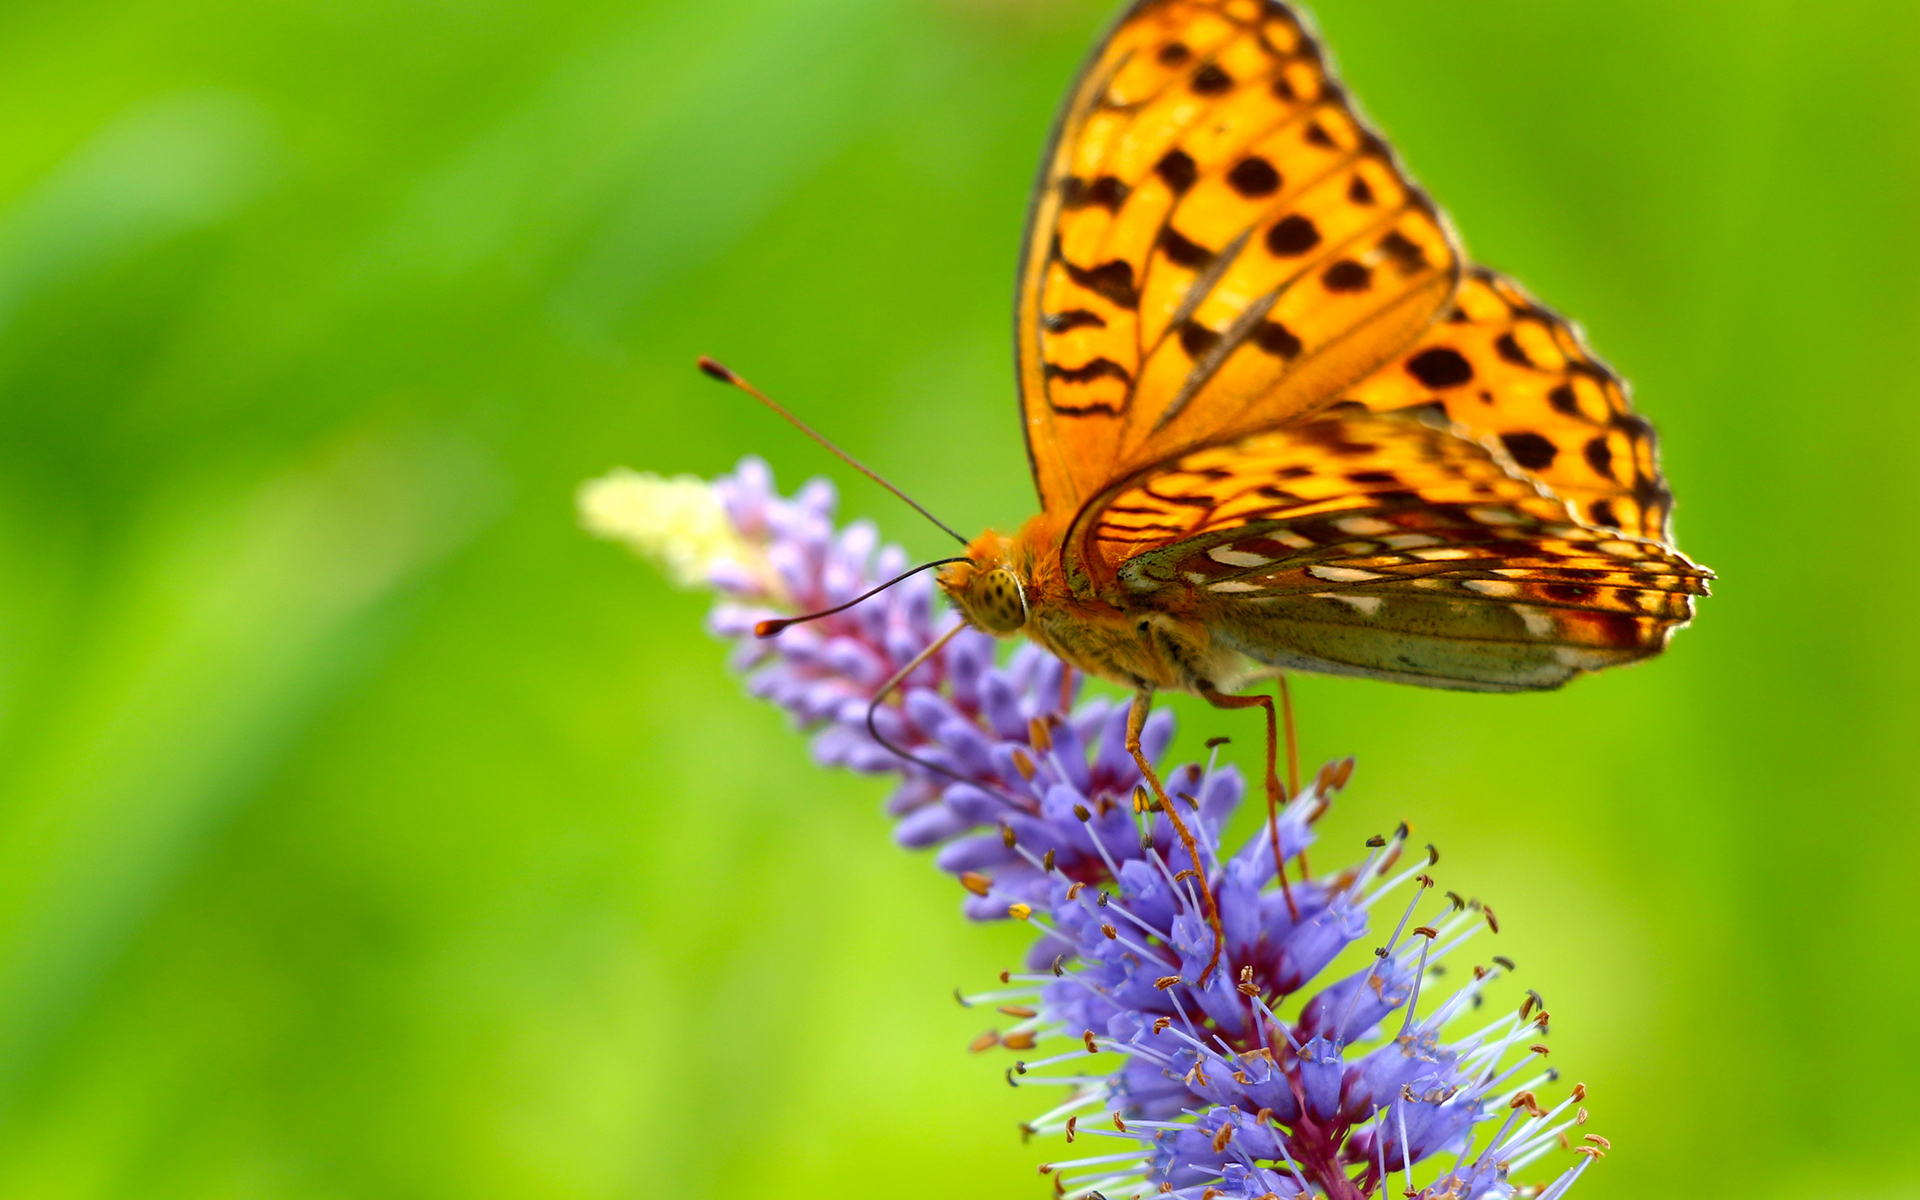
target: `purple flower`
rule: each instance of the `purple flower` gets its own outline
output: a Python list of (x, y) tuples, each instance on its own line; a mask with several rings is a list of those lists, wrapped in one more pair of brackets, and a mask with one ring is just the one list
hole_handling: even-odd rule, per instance
[[(1028, 1123), (1029, 1133), (1059, 1134), (1089, 1153), (1042, 1166), (1067, 1196), (1355, 1200), (1391, 1191), (1430, 1200), (1557, 1199), (1607, 1148), (1589, 1134), (1577, 1162), (1540, 1189), (1514, 1185), (1514, 1173), (1570, 1141), (1586, 1117), (1580, 1084), (1549, 1106), (1537, 1094), (1557, 1076), (1538, 1065), (1549, 1018), (1537, 995), (1467, 1031), (1461, 1028), (1514, 965), (1500, 955), (1456, 971), (1465, 944), (1496, 923), (1491, 909), (1435, 887), (1433, 848), (1407, 861), (1407, 827), (1369, 841), (1362, 859), (1330, 876), (1306, 871), (1315, 825), (1349, 777), (1353, 761), (1331, 764), (1236, 849), (1224, 839), (1247, 788), (1234, 767), (1190, 762), (1162, 772), (1177, 824), (1148, 789), (1125, 745), (1126, 703), (1078, 696), (1081, 677), (1031, 644), (996, 662), (994, 641), (935, 608), (932, 581), (919, 575), (839, 613), (757, 638), (760, 622), (844, 604), (905, 569), (905, 557), (863, 522), (836, 530), (832, 488), (816, 480), (790, 500), (776, 494), (766, 465), (752, 458), (706, 491), (708, 510), (685, 482), (617, 474), (582, 491), (594, 531), (621, 538), (723, 594), (709, 627), (731, 641), (752, 693), (783, 706), (810, 735), (816, 761), (900, 778), (887, 804), (900, 845), (925, 849), (967, 889), (964, 910), (973, 919), (1024, 918), (1039, 930), (1023, 971), (1002, 974), (1003, 989), (962, 1000), (997, 1005), (1019, 1023), (981, 1038), (1027, 1056), (1007, 1071), (1010, 1084), (1064, 1088), (1064, 1099)], [(1159, 762), (1173, 735), (1172, 713), (1156, 711), (1141, 737), (1149, 760)], [(651, 518), (656, 496), (671, 490), (671, 519)]]

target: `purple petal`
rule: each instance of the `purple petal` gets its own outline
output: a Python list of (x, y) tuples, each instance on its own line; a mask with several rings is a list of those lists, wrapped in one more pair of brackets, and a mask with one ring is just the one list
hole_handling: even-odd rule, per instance
[(969, 826), (965, 820), (944, 806), (930, 805), (907, 815), (896, 824), (892, 835), (897, 844), (907, 849), (922, 849), (950, 839), (967, 830)]

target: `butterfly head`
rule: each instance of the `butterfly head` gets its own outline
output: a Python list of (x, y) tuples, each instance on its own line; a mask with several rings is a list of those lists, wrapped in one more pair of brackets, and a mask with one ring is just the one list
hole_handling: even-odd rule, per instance
[(1027, 584), (1008, 560), (1006, 539), (990, 533), (970, 545), (968, 559), (943, 568), (938, 577), (938, 583), (971, 624), (980, 629), (996, 635), (1014, 634), (1024, 628), (1030, 617)]

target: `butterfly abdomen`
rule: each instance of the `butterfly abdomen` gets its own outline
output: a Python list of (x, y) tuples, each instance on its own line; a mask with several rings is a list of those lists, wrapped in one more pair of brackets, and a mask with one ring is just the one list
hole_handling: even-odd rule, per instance
[(1070, 600), (1063, 604), (1037, 607), (1027, 633), (1034, 641), (1085, 673), (1127, 687), (1191, 692), (1228, 691), (1237, 687), (1256, 667), (1247, 657), (1217, 641), (1203, 624), (1163, 611), (1123, 609), (1097, 601)]

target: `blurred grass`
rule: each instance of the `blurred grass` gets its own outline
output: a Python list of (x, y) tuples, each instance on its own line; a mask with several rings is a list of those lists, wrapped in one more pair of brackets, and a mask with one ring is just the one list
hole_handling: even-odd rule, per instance
[[(703, 606), (573, 527), (573, 484), (614, 464), (710, 474), (757, 450), (791, 483), (821, 471), (917, 551), (938, 540), (795, 437), (689, 370), (703, 351), (731, 361), (962, 526), (1017, 523), (1031, 504), (1009, 390), (1006, 305), (1026, 187), (1055, 100), (1106, 12), (1090, 0), (717, 0), (704, 4), (109, 1), (0, 8), (0, 577), (0, 1195), (581, 1197), (1043, 1194), (1011, 1127), (1036, 1104), (960, 1049), (980, 1022), (944, 998), (1014, 960), (1014, 931), (961, 926), (953, 886), (889, 846), (874, 783), (816, 773), (778, 718), (744, 699), (697, 628)], [(1662, 426), (1685, 546), (1724, 579), (1667, 659), (1549, 696), (1476, 698), (1327, 680), (1300, 685), (1309, 756), (1361, 755), (1336, 844), (1408, 815), (1446, 850), (1445, 881), (1500, 902), (1508, 951), (1554, 1004), (1557, 1054), (1617, 1147), (1582, 1196), (1917, 1196), (1920, 1167), (1878, 1157), (1912, 1136), (1916, 940), (1906, 917), (1916, 832), (1914, 568), (1885, 539), (1912, 519), (1920, 141), (1915, 10), (1883, 0), (1800, 6), (1326, 0), (1318, 13), (1353, 85), (1485, 259), (1583, 320)], [(1225, 726), (1183, 707), (1189, 743)]]

